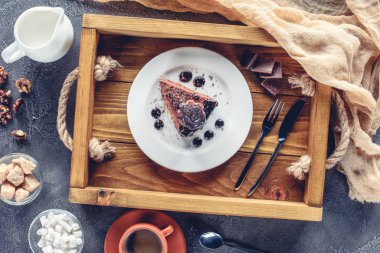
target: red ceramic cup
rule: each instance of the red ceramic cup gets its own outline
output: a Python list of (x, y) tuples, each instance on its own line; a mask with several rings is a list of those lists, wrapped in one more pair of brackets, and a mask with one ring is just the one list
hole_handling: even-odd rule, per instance
[(161, 243), (161, 253), (168, 253), (168, 246), (167, 242), (166, 237), (173, 233), (174, 229), (172, 225), (170, 225), (163, 229), (159, 229), (159, 228), (153, 225), (146, 223), (140, 223), (132, 226), (127, 229), (122, 236), (119, 242), (119, 253), (129, 253), (125, 247), (125, 246), (131, 238), (131, 235), (139, 231), (149, 231), (153, 233)]

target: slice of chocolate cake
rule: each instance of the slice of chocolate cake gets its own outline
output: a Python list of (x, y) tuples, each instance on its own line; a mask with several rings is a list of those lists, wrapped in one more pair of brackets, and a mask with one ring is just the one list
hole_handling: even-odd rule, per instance
[(173, 122), (176, 128), (182, 136), (191, 136), (196, 131), (204, 126), (208, 118), (214, 109), (218, 106), (218, 102), (212, 98), (208, 96), (187, 88), (179, 84), (167, 79), (161, 78), (160, 83), (161, 92), (165, 105), (169, 111)]

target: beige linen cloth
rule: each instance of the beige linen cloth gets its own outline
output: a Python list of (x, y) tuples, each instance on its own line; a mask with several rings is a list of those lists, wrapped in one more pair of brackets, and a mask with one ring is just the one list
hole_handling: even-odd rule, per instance
[[(334, 87), (333, 100), (336, 107), (334, 121), (336, 126), (337, 146), (336, 153), (327, 162), (327, 168), (331, 168), (339, 161), (338, 169), (347, 176), (350, 197), (361, 202), (380, 202), (380, 146), (372, 142), (372, 137), (380, 126), (379, 75), (380, 64), (378, 60), (380, 52), (380, 4), (378, 0), (347, 0), (342, 3), (341, 13), (332, 13), (328, 7), (324, 11), (322, 5), (315, 1), (303, 0), (309, 4), (309, 11), (302, 8), (302, 0), (170, 0), (166, 1), (154, 0), (135, 0), (151, 8), (179, 11), (190, 11), (203, 13), (216, 12), (231, 20), (238, 20), (247, 25), (256, 25), (268, 31), (288, 53), (293, 58), (301, 64), (308, 75), (319, 82)], [(288, 170), (301, 180), (309, 169), (310, 159), (306, 156), (302, 156), (299, 162)], [(314, 8), (319, 9), (319, 14), (309, 12)]]

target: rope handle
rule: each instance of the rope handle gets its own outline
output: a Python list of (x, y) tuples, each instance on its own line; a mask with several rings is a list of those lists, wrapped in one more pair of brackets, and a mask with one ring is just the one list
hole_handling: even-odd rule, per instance
[[(60, 94), (58, 107), (57, 124), (57, 128), (60, 138), (66, 147), (70, 150), (72, 150), (73, 140), (70, 134), (67, 129), (67, 124), (66, 120), (67, 116), (67, 103), (72, 85), (74, 84), (78, 77), (78, 68), (76, 68), (70, 73), (69, 73), (64, 82)], [(89, 144), (89, 156), (93, 161), (97, 162), (101, 162), (106, 159), (112, 158), (116, 152), (116, 148), (111, 146), (109, 142), (105, 141), (101, 143), (96, 137), (91, 137)], [(98, 56), (96, 60), (96, 64), (94, 70), (94, 79), (97, 81), (102, 81), (106, 80), (110, 73), (117, 67), (122, 67), (116, 60), (114, 60), (109, 56)]]

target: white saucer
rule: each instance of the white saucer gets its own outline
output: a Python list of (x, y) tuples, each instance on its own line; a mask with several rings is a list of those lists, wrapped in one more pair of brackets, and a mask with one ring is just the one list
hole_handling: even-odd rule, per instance
[[(230, 159), (239, 149), (244, 142), (249, 132), (251, 126), (253, 109), (251, 94), (246, 81), (241, 73), (231, 62), (221, 55), (212, 51), (201, 48), (185, 47), (167, 51), (155, 57), (144, 66), (138, 74), (133, 83), (128, 98), (127, 109), (129, 126), (134, 139), (142, 151), (151, 159), (162, 166), (175, 171), (184, 172), (198, 172), (208, 170), (218, 166)], [(214, 98), (218, 101), (218, 105), (208, 118), (207, 123), (202, 130), (198, 130), (192, 137), (181, 137), (175, 128), (161, 98), (159, 83), (160, 76), (166, 78)], [(191, 81), (187, 83), (178, 81), (181, 70), (192, 69), (193, 78), (199, 75), (204, 75), (206, 82), (202, 88), (196, 88)], [(151, 116), (151, 112), (156, 106), (163, 112), (160, 118), (164, 123), (163, 129), (157, 131), (154, 127), (155, 119)], [(202, 147), (194, 148), (191, 141), (197, 136), (203, 139)], [(206, 141), (203, 135), (206, 130), (212, 130), (215, 134), (214, 138)], [(226, 125), (221, 129), (215, 128), (216, 119), (222, 119)]]

